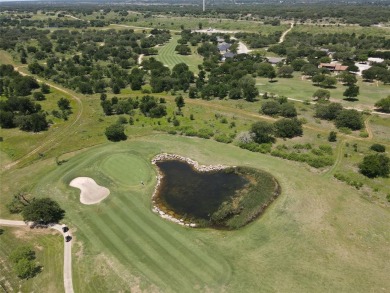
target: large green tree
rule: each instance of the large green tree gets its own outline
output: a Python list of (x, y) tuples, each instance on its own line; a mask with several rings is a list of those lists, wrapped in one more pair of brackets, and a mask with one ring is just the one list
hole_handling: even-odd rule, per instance
[(343, 109), (337, 116), (335, 120), (336, 127), (340, 128), (344, 127), (348, 128), (352, 130), (360, 130), (363, 126), (364, 125), (361, 113), (360, 114), (357, 110), (351, 109)]
[(273, 136), (274, 132), (274, 128), (272, 124), (266, 122), (260, 121), (253, 124), (252, 125), (250, 131), (253, 137), (253, 140), (257, 143), (272, 143), (276, 140)]
[(119, 141), (128, 139), (124, 131), (124, 127), (122, 124), (116, 123), (107, 127), (105, 131), (105, 134), (108, 140), (116, 142)]
[(61, 208), (57, 202), (49, 198), (42, 198), (40, 199), (35, 199), (31, 201), (29, 205), (25, 206), (22, 211), (22, 214), (24, 221), (41, 222), (45, 224), (53, 223), (57, 223), (62, 220), (66, 212)]
[(390, 171), (390, 159), (384, 154), (371, 154), (373, 155), (368, 155), (364, 157), (363, 161), (359, 166), (360, 172), (364, 175), (371, 178), (378, 177), (386, 177), (389, 175)]
[(375, 103), (375, 107), (377, 107), (379, 111), (385, 112), (388, 113), (390, 112), (390, 95), (380, 100)]

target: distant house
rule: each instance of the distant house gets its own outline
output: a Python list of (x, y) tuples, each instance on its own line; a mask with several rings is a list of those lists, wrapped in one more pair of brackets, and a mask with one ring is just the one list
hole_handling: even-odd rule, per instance
[(281, 63), (279, 62), (284, 62), (285, 58), (279, 57), (266, 57), (268, 63), (275, 65)]
[(228, 52), (228, 51), (231, 46), (231, 44), (224, 42), (220, 44), (219, 43), (218, 48), (221, 53), (224, 52)]
[(225, 52), (227, 53), (223, 54), (223, 58), (226, 58), (224, 59), (229, 58), (234, 58), (232, 57), (236, 56), (236, 54), (232, 52)]
[(332, 72), (339, 72), (346, 71), (348, 67), (337, 63), (320, 63), (319, 68), (325, 68)]

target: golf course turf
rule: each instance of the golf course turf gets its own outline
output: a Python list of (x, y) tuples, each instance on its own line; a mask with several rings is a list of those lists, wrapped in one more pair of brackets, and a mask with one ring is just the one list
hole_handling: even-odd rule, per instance
[[(52, 197), (60, 203), (67, 213), (65, 221), (74, 231), (74, 245), (73, 281), (76, 292), (116, 292), (123, 289), (134, 290), (174, 292), (212, 291), (217, 292), (259, 292), (279, 291), (300, 292), (325, 292), (334, 291), (353, 292), (378, 291), (389, 287), (388, 274), (390, 264), (387, 260), (388, 252), (383, 242), (390, 242), (390, 236), (386, 229), (390, 220), (387, 210), (372, 204), (355, 194), (353, 189), (333, 179), (313, 173), (297, 163), (254, 153), (210, 140), (166, 135), (151, 135), (119, 143), (109, 143), (80, 152), (64, 156), (69, 161), (58, 167), (53, 160), (45, 160), (4, 175), (4, 180), (17, 180), (20, 175), (27, 181), (31, 177), (31, 192), (35, 195)], [(157, 153), (168, 152), (192, 158), (202, 164), (241, 165), (261, 169), (276, 177), (283, 192), (262, 216), (243, 228), (233, 231), (187, 228), (160, 218), (151, 209), (151, 196), (155, 187), (157, 174), (150, 161)], [(91, 177), (100, 185), (110, 189), (110, 196), (97, 205), (86, 206), (79, 203), (79, 190), (67, 186), (72, 179), (81, 176)], [(133, 176), (126, 185), (122, 172)], [(115, 168), (128, 168), (128, 170), (115, 172)], [(118, 161), (128, 162), (123, 167)]]

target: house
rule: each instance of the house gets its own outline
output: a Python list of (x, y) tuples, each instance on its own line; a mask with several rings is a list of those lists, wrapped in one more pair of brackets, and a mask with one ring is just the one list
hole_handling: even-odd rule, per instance
[(238, 54), (236, 54), (232, 52), (227, 52), (223, 54), (222, 57), (222, 61), (224, 61), (228, 58), (232, 58), (237, 55)]
[(266, 57), (268, 63), (275, 65), (281, 63), (279, 62), (284, 62), (285, 58), (279, 57)]
[(224, 42), (220, 44), (219, 43), (218, 48), (221, 53), (224, 52), (228, 52), (228, 51), (231, 46), (231, 44)]
[(325, 68), (332, 72), (339, 72), (346, 71), (348, 67), (337, 63), (320, 63), (319, 68)]

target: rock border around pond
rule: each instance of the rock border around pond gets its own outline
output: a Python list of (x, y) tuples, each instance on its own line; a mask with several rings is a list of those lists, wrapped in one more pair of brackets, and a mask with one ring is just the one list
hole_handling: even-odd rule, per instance
[[(219, 165), (202, 165), (195, 161), (189, 158), (184, 157), (179, 155), (166, 153), (162, 153), (155, 156), (151, 161), (154, 166), (158, 162), (166, 161), (171, 160), (178, 160), (189, 164), (194, 167), (197, 171), (202, 172), (207, 172), (218, 171), (223, 170), (229, 168), (233, 168), (236, 166), (228, 166), (217, 164)], [(183, 226), (192, 227), (197, 227), (198, 224), (185, 222), (184, 219), (179, 219), (172, 216), (166, 213), (159, 208), (156, 204), (155, 199), (162, 180), (163, 176), (158, 167), (157, 166), (158, 174), (156, 177), (157, 183), (155, 189), (152, 196), (152, 202), (153, 204), (152, 211), (158, 214), (161, 218), (166, 219), (173, 222)]]

